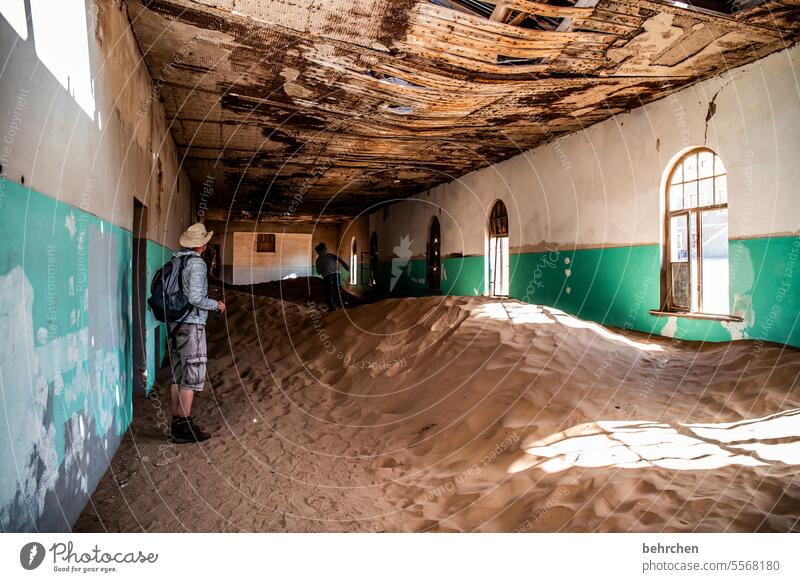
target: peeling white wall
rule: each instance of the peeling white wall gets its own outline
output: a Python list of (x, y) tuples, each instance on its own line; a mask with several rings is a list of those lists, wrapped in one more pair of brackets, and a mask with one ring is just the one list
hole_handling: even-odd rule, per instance
[[(298, 277), (314, 275), (313, 266), (316, 255), (313, 251), (313, 247), (320, 242), (326, 242), (329, 248), (335, 248), (339, 240), (339, 225), (331, 224), (289, 224), (264, 221), (208, 221), (207, 228), (215, 233), (209, 244), (220, 245), (222, 271), (221, 276), (229, 284), (248, 284), (279, 279), (293, 273)], [(305, 254), (301, 257), (295, 246), (291, 245), (285, 248), (278, 242), (275, 256), (266, 263), (253, 255), (252, 250), (256, 233), (272, 233), (279, 237), (287, 236), (301, 241)], [(272, 268), (281, 264), (281, 268)]]
[[(158, 96), (158, 88), (152, 81), (131, 31), (124, 7), (115, 2), (88, 0), (84, 18), (59, 31), (58, 40), (66, 54), (87, 52), (95, 110), (88, 113), (59, 80), (59, 67), (70, 67), (69, 62), (49, 66), (41, 61), (45, 39), (37, 38), (37, 33), (45, 35), (52, 27), (35, 11), (25, 40), (0, 15), (0, 52), (8, 57), (3, 66), (0, 87), (0, 128), (3, 132), (2, 155), (3, 176), (32, 188), (130, 230), (133, 224), (133, 197), (148, 206), (148, 238), (171, 248), (177, 247), (177, 239), (190, 220), (191, 187), (168, 128)], [(75, 74), (67, 68), (65, 75)]]
[[(403, 237), (411, 238), (413, 257), (423, 257), (431, 216), (438, 214), (442, 228), (442, 254), (483, 255), (486, 219), (493, 200), (502, 198), (510, 214), (510, 244), (516, 252), (539, 250), (551, 245), (569, 248), (659, 243), (661, 235), (661, 179), (676, 154), (689, 147), (706, 145), (719, 153), (728, 169), (730, 238), (796, 233), (800, 230), (800, 107), (798, 84), (799, 47), (794, 47), (696, 85), (652, 103), (435, 188), (370, 215), (371, 230), (378, 230), (381, 258), (389, 258)], [(713, 114), (706, 125), (711, 101)]]
[(256, 252), (257, 233), (251, 232), (235, 232), (233, 236), (233, 265), (231, 283), (236, 284), (252, 284), (289, 278), (307, 277), (311, 275), (311, 233), (289, 233), (275, 232), (275, 248), (275, 252)]

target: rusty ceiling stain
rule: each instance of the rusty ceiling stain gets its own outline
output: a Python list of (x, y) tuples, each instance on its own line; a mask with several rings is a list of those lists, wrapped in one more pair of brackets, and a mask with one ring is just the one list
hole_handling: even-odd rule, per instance
[(700, 80), (782, 49), (800, 39), (800, 0), (769, 1), (728, 14), (682, 8), (653, 0), (591, 0), (540, 2), (509, 0), (499, 5), (451, 0), (149, 0), (128, 0), (131, 22), (194, 186), (213, 184), (214, 217), (264, 217), (289, 221), (345, 219), (384, 201), (408, 196), (658, 98)]

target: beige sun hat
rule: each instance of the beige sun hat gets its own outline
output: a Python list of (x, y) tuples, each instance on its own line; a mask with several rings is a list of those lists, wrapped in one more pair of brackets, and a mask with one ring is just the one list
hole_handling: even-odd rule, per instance
[(206, 231), (205, 225), (201, 223), (195, 223), (186, 229), (181, 236), (179, 240), (180, 245), (185, 248), (196, 248), (205, 245), (213, 237), (213, 231)]

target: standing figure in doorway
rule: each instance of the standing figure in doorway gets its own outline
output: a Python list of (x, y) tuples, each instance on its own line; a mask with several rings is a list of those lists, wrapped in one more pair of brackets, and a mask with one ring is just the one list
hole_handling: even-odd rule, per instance
[(336, 306), (334, 300), (334, 294), (338, 295), (340, 307), (342, 305), (340, 289), (340, 284), (339, 263), (349, 272), (349, 265), (335, 254), (329, 252), (324, 242), (321, 242), (314, 248), (318, 255), (316, 262), (316, 269), (319, 275), (323, 277), (324, 290), (328, 307), (330, 311), (336, 311)]
[(214, 300), (208, 297), (207, 265), (202, 256), (208, 242), (213, 235), (213, 231), (207, 232), (204, 224), (196, 223), (189, 227), (181, 236), (179, 242), (183, 248), (174, 255), (179, 257), (186, 256), (185, 265), (181, 274), (181, 287), (191, 306), (190, 310), (182, 322), (170, 324), (170, 353), (173, 376), (173, 383), (171, 387), (172, 413), (171, 437), (174, 443), (202, 442), (211, 436), (193, 423), (191, 415), (192, 402), (196, 392), (202, 391), (206, 375), (207, 350), (206, 341), (206, 320), (209, 311), (225, 312), (224, 302)]

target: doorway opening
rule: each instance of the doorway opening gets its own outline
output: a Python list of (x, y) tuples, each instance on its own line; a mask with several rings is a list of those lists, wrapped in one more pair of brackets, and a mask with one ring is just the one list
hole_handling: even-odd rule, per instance
[(358, 284), (358, 258), (357, 245), (355, 235), (351, 241), (350, 264), (350, 274), (349, 283), (354, 286)]
[(437, 217), (434, 216), (431, 224), (427, 249), (427, 286), (429, 291), (437, 292), (441, 290), (441, 237), (440, 224)]
[(488, 268), (489, 276), (488, 295), (493, 296), (508, 296), (510, 271), (509, 256), (509, 238), (507, 209), (501, 200), (497, 200), (491, 210), (489, 220), (489, 239)]

